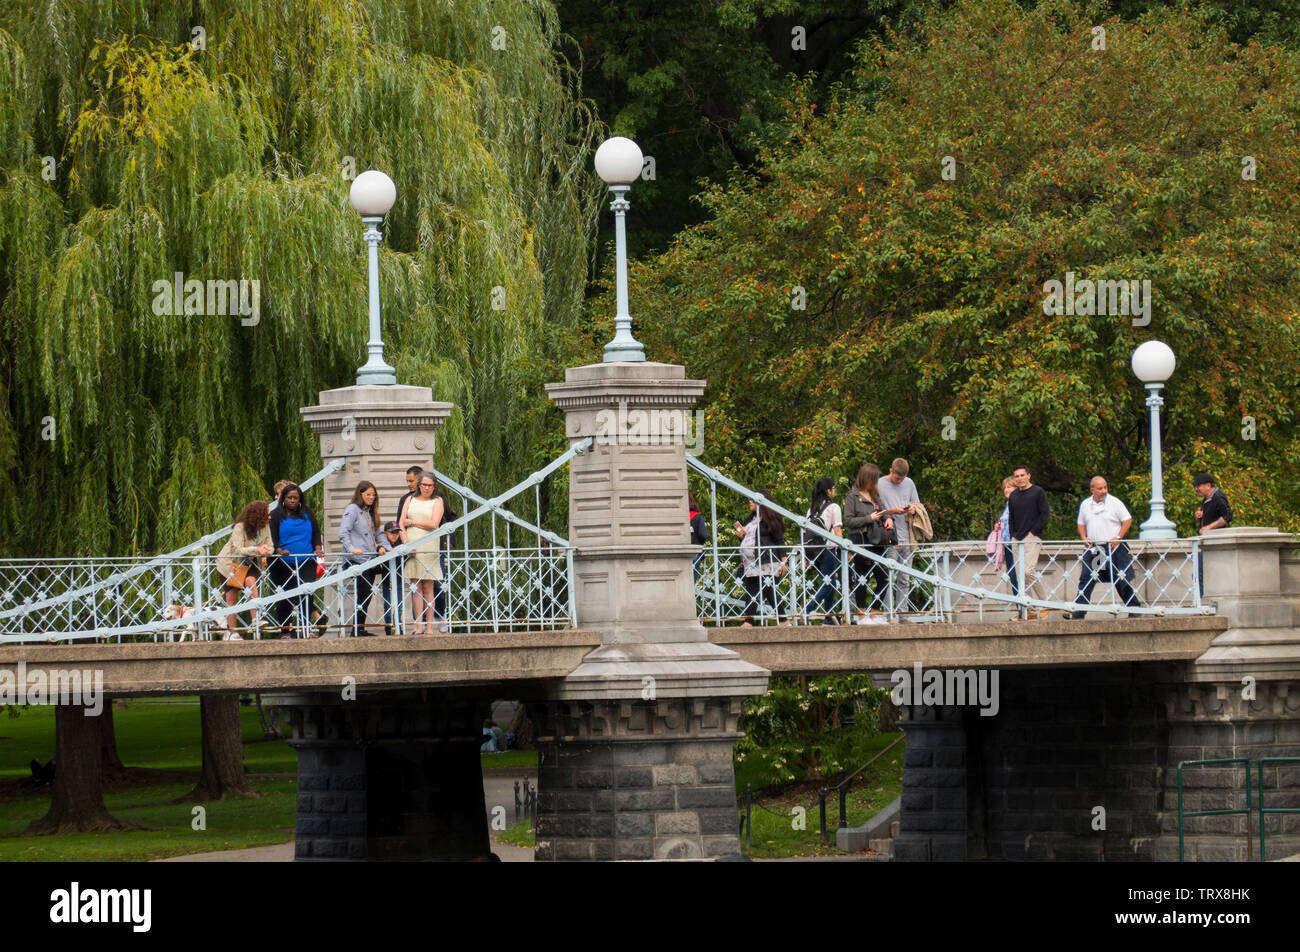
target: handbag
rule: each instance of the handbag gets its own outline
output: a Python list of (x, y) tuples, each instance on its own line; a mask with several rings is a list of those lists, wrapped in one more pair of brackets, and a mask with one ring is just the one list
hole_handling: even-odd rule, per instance
[(995, 560), (996, 564), (1000, 567), (1002, 562), (1002, 555), (1001, 528), (1000, 523), (993, 527), (986, 539), (985, 553), (988, 559)]
[(246, 580), (250, 569), (249, 565), (241, 562), (235, 565), (231, 574), (226, 580), (224, 584), (225, 588), (243, 589)]

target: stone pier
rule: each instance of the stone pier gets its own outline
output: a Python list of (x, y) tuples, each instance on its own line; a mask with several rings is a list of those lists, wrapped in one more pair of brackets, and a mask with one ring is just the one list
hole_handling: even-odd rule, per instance
[(732, 754), (743, 698), (765, 691), (769, 672), (710, 642), (696, 615), (693, 578), (694, 547), (689, 545), (685, 444), (687, 415), (704, 391), (704, 381), (688, 380), (681, 366), (646, 362), (598, 364), (567, 370), (565, 383), (547, 386), (552, 400), (566, 412), (566, 436), (573, 442), (592, 436), (596, 445), (572, 461), (570, 480), (570, 540), (575, 546), (576, 603), (581, 626), (601, 631), (602, 641), (569, 676), (553, 684), (546, 704), (540, 742), (538, 860), (647, 859), (704, 859), (740, 855)]
[[(1183, 817), (1184, 856), (1189, 862), (1259, 859), (1259, 763), (1262, 758), (1300, 757), (1300, 633), (1293, 614), (1300, 603), (1300, 562), (1293, 537), (1273, 529), (1219, 530), (1205, 538), (1205, 597), (1230, 624), (1196, 661), (1104, 664), (1009, 669), (1000, 671), (1000, 710), (995, 717), (981, 717), (976, 708), (918, 707), (904, 709), (902, 724), (907, 734), (899, 834), (893, 847), (899, 861), (987, 859), (1038, 860), (1175, 861), (1179, 859), (1178, 764), (1191, 761), (1244, 758), (1251, 772), (1253, 816)], [(1244, 767), (1188, 765), (1183, 771), (1182, 798), (1184, 812), (1243, 809), (1246, 805)], [(1265, 769), (1262, 791), (1266, 807), (1300, 807), (1300, 761)], [(1300, 853), (1300, 814), (1265, 817), (1267, 858)]]
[(426, 860), (494, 861), (489, 839), (479, 749), (483, 741), (481, 724), (490, 704), (481, 698), (446, 689), (380, 692), (350, 699), (338, 694), (301, 694), (276, 696), (267, 700), (289, 710), (293, 734), (289, 742), (299, 755), (298, 804), (295, 832), (295, 860), (399, 861)]

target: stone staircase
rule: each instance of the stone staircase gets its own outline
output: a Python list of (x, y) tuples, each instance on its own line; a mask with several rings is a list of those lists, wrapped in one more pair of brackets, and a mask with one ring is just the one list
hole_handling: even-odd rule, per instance
[(893, 820), (888, 826), (888, 836), (882, 837), (870, 837), (867, 842), (868, 851), (885, 855), (892, 859), (893, 853), (893, 840), (898, 834), (900, 824), (898, 820)]
[(885, 806), (860, 827), (840, 829), (836, 831), (836, 844), (838, 848), (847, 852), (857, 852), (868, 851), (873, 854), (877, 854), (881, 860), (891, 860), (893, 856), (893, 840), (898, 834), (901, 796)]

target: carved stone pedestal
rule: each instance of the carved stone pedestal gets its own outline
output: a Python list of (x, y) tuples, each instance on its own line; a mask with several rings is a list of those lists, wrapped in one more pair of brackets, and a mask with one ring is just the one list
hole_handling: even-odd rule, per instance
[(738, 818), (732, 759), (742, 698), (700, 700), (555, 702), (546, 705), (544, 732), (540, 738), (538, 860), (698, 860), (739, 855)]

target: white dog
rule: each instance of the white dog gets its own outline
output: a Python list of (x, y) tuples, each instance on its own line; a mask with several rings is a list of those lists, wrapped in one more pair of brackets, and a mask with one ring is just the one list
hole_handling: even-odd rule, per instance
[[(180, 626), (175, 629), (168, 630), (168, 640), (185, 640), (187, 636), (192, 640), (196, 639), (198, 626), (196, 622), (183, 620), (196, 613), (200, 610), (191, 606), (169, 605), (164, 607), (160, 616), (165, 620), (183, 622)], [(223, 629), (227, 626), (224, 618), (219, 618), (209, 623), (213, 629)], [(179, 636), (173, 639), (173, 635)]]

